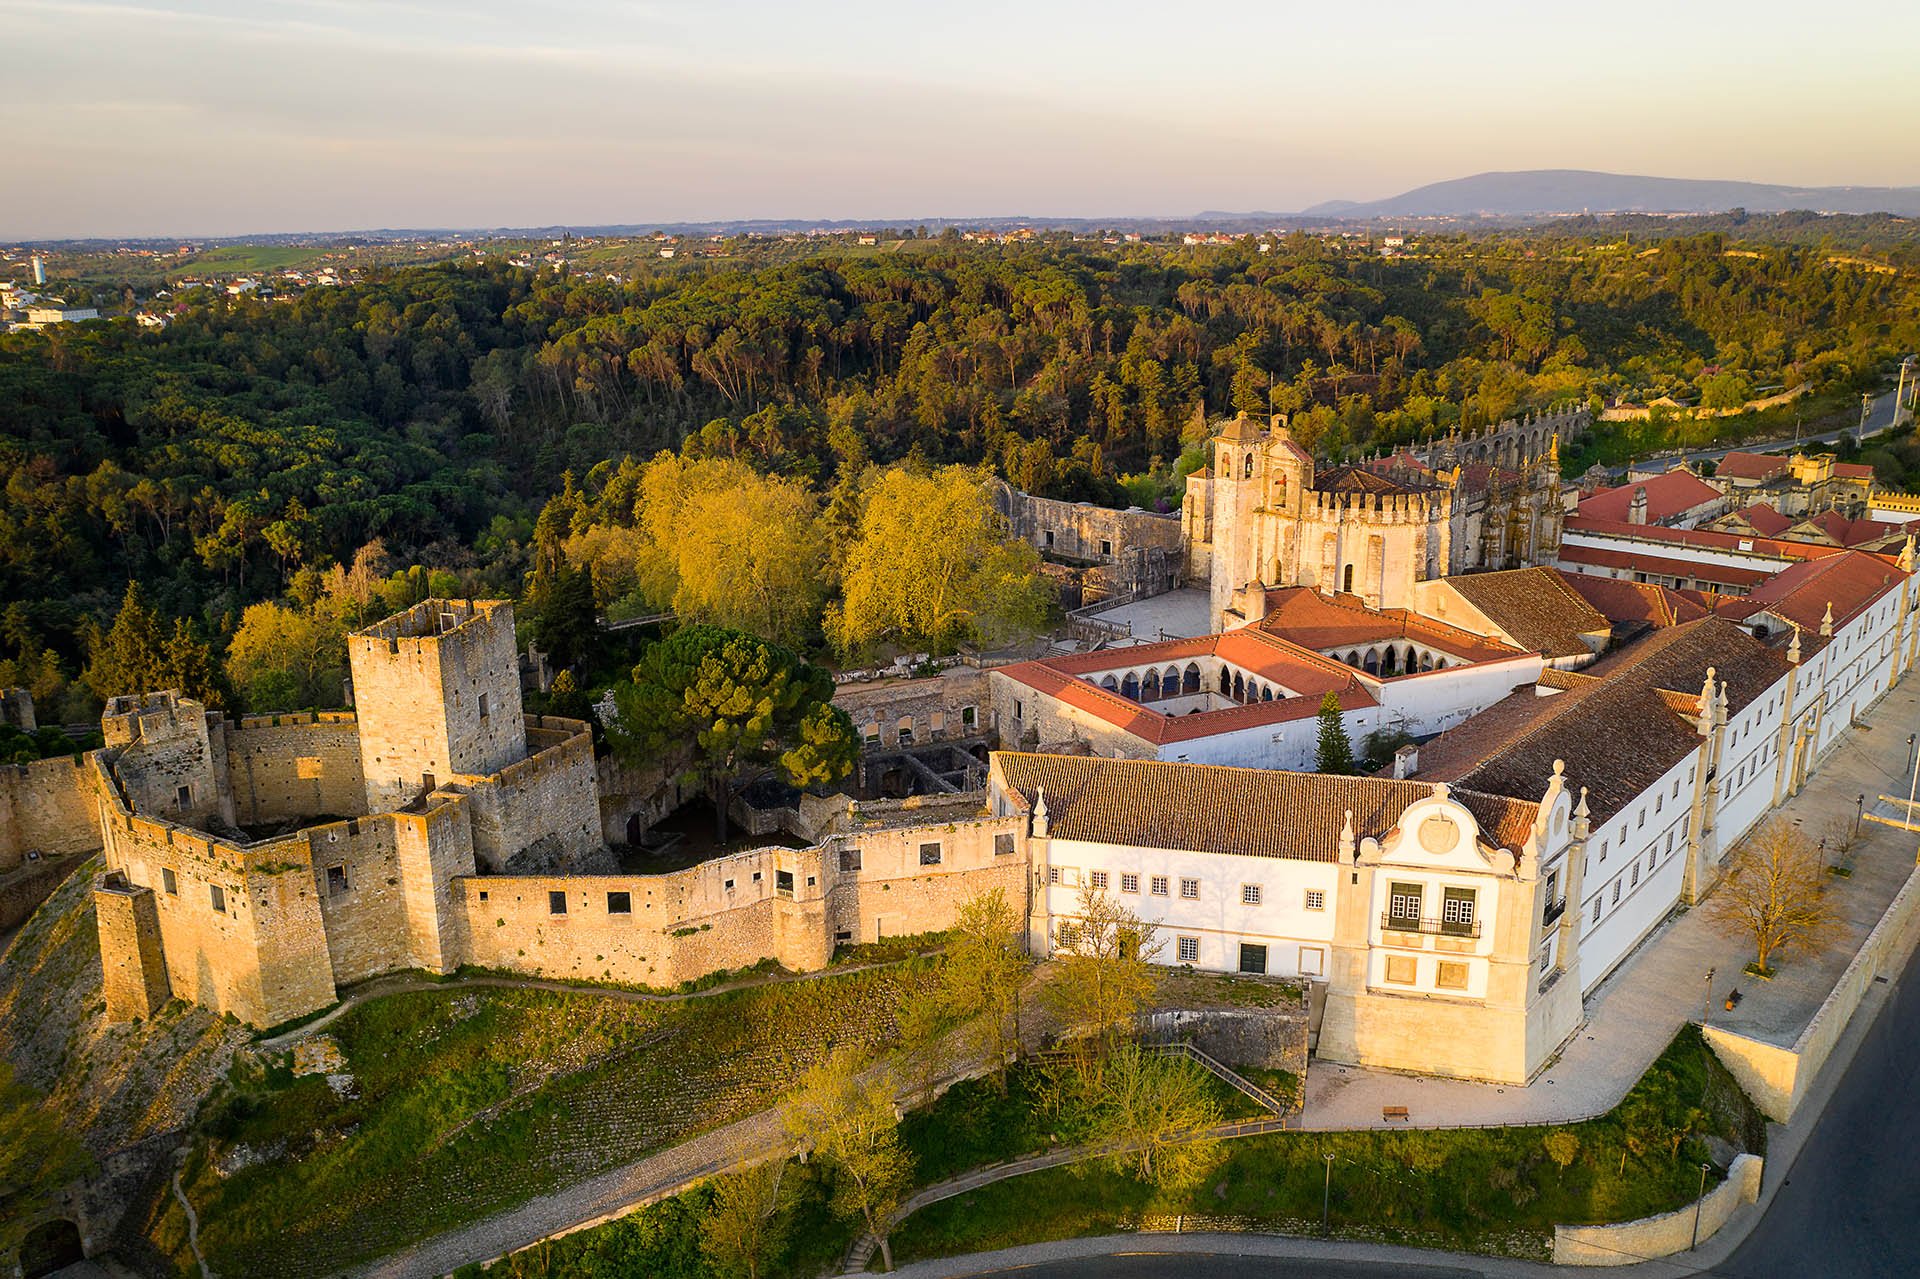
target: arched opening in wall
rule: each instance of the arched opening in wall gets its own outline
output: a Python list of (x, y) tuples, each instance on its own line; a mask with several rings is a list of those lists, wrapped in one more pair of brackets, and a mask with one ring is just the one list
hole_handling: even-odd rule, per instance
[(1244, 678), (1241, 673), (1235, 672), (1233, 676), (1232, 689), (1232, 695), (1236, 701), (1245, 703), (1246, 695)]
[(1392, 646), (1388, 646), (1384, 653), (1380, 666), (1380, 674), (1384, 676), (1391, 676), (1399, 673), (1399, 665), (1398, 650)]
[(912, 787), (904, 769), (896, 767), (884, 770), (878, 780), (878, 789), (882, 798), (904, 798), (912, 794)]
[(1264, 685), (1261, 690), (1261, 700), (1264, 702), (1270, 702), (1274, 700), (1274, 696), (1272, 688)]
[(1135, 701), (1140, 700), (1141, 692), (1141, 686), (1138, 678), (1134, 673), (1128, 672), (1122, 681), (1119, 690), (1122, 696)]
[(1119, 686), (1118, 681), (1110, 673), (1102, 678), (1100, 682), (1100, 687), (1111, 692), (1119, 692)]
[(1201, 671), (1196, 663), (1189, 663), (1182, 676), (1181, 687), (1182, 692), (1186, 694), (1196, 694), (1200, 691), (1201, 683)]
[(628, 817), (625, 824), (626, 843), (630, 845), (638, 845), (642, 843), (648, 828), (648, 824), (643, 813), (635, 812)]
[(1429, 671), (1433, 669), (1433, 661), (1431, 655), (1423, 653), (1420, 658), (1419, 667), (1421, 671)]
[(1222, 667), (1219, 673), (1218, 681), (1219, 691), (1221, 695), (1232, 695), (1232, 684), (1231, 673), (1226, 667)]
[(1176, 667), (1170, 666), (1161, 673), (1161, 696), (1166, 697), (1174, 697), (1180, 692), (1180, 673)]
[(1250, 452), (1245, 455), (1243, 478), (1252, 478), (1254, 470), (1254, 454)]
[(968, 752), (978, 763), (985, 764), (989, 762), (989, 752), (986, 744), (982, 743), (968, 747)]
[(1360, 658), (1357, 651), (1350, 651), (1343, 660), (1345, 664), (1356, 669), (1360, 667)]
[(85, 1259), (79, 1226), (74, 1222), (64, 1218), (44, 1223), (30, 1231), (21, 1243), (19, 1259), (24, 1279), (40, 1279)]
[(1141, 698), (1146, 701), (1157, 700), (1161, 694), (1161, 678), (1159, 672), (1154, 670), (1149, 670), (1141, 682)]
[(1342, 590), (1347, 593), (1353, 593), (1354, 567), (1351, 563), (1343, 568), (1342, 584)]
[(1381, 664), (1377, 651), (1369, 650), (1365, 656), (1362, 669), (1371, 674), (1379, 674), (1381, 670)]

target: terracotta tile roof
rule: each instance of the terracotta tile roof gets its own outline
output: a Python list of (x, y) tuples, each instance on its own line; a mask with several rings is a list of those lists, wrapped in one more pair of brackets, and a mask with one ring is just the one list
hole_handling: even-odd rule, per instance
[(1695, 507), (1721, 499), (1719, 491), (1689, 471), (1677, 468), (1658, 476), (1601, 491), (1579, 502), (1577, 512), (1580, 517), (1625, 521), (1629, 515), (1636, 490), (1645, 489), (1647, 501), (1647, 520), (1657, 522), (1676, 517)]
[[(1346, 812), (1353, 812), (1356, 839), (1389, 834), (1406, 808), (1434, 792), (1431, 783), (1168, 762), (995, 751), (991, 764), (1003, 785), (1032, 806), (1044, 786), (1051, 837), (1121, 845), (1326, 862), (1335, 861)], [(1517, 849), (1524, 844), (1538, 815), (1538, 802), (1456, 789), (1451, 794), (1476, 817), (1487, 845)]]
[(1687, 530), (1573, 516), (1565, 520), (1565, 533), (1598, 537), (1631, 538), (1679, 546), (1739, 551), (1781, 559), (1810, 559), (1833, 553), (1835, 548), (1812, 543), (1713, 531), (1698, 528)]
[[(998, 673), (1086, 712), (1155, 746), (1314, 716), (1325, 693), (1334, 691), (1343, 710), (1377, 705), (1356, 671), (1317, 653), (1250, 627), (1221, 634), (1031, 661), (998, 668)], [(1089, 681), (1088, 677), (1129, 668), (1169, 664), (1179, 666), (1197, 656), (1214, 656), (1242, 671), (1293, 692), (1296, 696), (1180, 715), (1167, 715)]]
[(1558, 562), (1626, 570), (1750, 589), (1769, 579), (1773, 573), (1760, 569), (1744, 569), (1685, 559), (1628, 551), (1564, 545), (1557, 554)]
[(1655, 627), (1664, 627), (1706, 616), (1710, 611), (1688, 593), (1657, 585), (1580, 573), (1567, 573), (1556, 570), (1564, 584), (1577, 593), (1613, 624), (1642, 623)]
[(1726, 620), (1710, 617), (1661, 630), (1587, 670), (1592, 679), (1546, 697), (1527, 687), (1420, 748), (1418, 777), (1458, 781), (1464, 788), (1517, 797), (1542, 792), (1556, 759), (1564, 760), (1570, 785), (1587, 787), (1590, 812), (1596, 825), (1618, 814), (1700, 744), (1697, 729), (1688, 717), (1697, 712), (1698, 698), (1709, 667), (1726, 690), (1730, 714), (1738, 712), (1770, 689), (1789, 669), (1784, 655)]
[(1470, 574), (1447, 578), (1448, 584), (1518, 644), (1549, 657), (1590, 656), (1596, 649), (1582, 640), (1582, 635), (1595, 635), (1603, 640), (1610, 629), (1609, 620), (1566, 584), (1559, 573), (1547, 568), (1524, 568), (1481, 574)]
[(1770, 537), (1778, 536), (1794, 523), (1790, 518), (1781, 514), (1768, 503), (1755, 503), (1734, 512), (1760, 535)]
[(1833, 477), (1856, 480), (1872, 480), (1874, 476), (1873, 468), (1870, 464), (1852, 463), (1835, 463), (1832, 468)]
[(1401, 479), (1357, 466), (1344, 465), (1331, 468), (1315, 477), (1313, 488), (1318, 491), (1339, 492), (1373, 495), (1396, 495), (1422, 491), (1430, 485), (1405, 482)]
[(1470, 662), (1497, 661), (1521, 656), (1525, 651), (1403, 609), (1371, 610), (1358, 596), (1342, 593), (1323, 595), (1309, 587), (1286, 587), (1267, 591), (1265, 616), (1258, 625), (1259, 629), (1310, 649), (1325, 650), (1407, 637)]
[(1905, 573), (1886, 557), (1858, 551), (1843, 551), (1834, 557), (1789, 566), (1747, 597), (1754, 613), (1763, 609), (1799, 625), (1804, 631), (1818, 631), (1829, 603), (1832, 608), (1836, 629), (1869, 608), (1890, 590), (1896, 590)]
[(1737, 479), (1759, 482), (1765, 482), (1786, 474), (1790, 468), (1789, 459), (1783, 456), (1737, 451), (1726, 454), (1717, 465), (1715, 472), (1716, 478)]

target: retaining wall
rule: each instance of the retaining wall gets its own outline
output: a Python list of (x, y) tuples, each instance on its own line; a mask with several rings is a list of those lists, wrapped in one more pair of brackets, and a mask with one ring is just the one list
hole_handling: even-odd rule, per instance
[(1875, 979), (1898, 971), (1920, 936), (1920, 868), (1914, 870), (1819, 1009), (1790, 1047), (1781, 1047), (1708, 1024), (1703, 1030), (1708, 1043), (1765, 1115), (1779, 1123), (1789, 1121)]
[(58, 855), (97, 851), (101, 846), (100, 829), (85, 755), (41, 759), (25, 765), (0, 765), (0, 874), (21, 866), (29, 852)]
[[(1629, 1222), (1603, 1225), (1555, 1226), (1552, 1262), (1557, 1265), (1600, 1266), (1626, 1265), (1687, 1251), (1694, 1239), (1696, 1208), (1693, 1203), (1673, 1212)], [(1740, 1205), (1758, 1201), (1765, 1161), (1752, 1154), (1736, 1156), (1725, 1180), (1698, 1202), (1698, 1238), (1703, 1242), (1723, 1227)]]

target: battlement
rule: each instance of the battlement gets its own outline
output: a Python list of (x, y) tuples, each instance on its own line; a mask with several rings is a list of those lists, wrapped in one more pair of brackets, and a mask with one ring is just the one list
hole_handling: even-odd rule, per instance
[(350, 634), (349, 640), (387, 641), (392, 652), (402, 640), (435, 641), (455, 636), (475, 623), (489, 623), (501, 610), (511, 619), (511, 603), (503, 600), (458, 600), (430, 598), (400, 613), (392, 615)]

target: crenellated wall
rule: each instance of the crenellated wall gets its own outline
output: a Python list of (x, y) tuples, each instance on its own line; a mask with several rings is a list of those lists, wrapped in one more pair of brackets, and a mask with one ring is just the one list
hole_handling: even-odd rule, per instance
[(356, 816), (367, 811), (357, 720), (352, 712), (322, 712), (318, 715), (290, 714), (248, 717), (224, 727), (228, 777), (236, 823), (245, 827), (321, 815)]
[(85, 756), (62, 756), (20, 765), (0, 765), (0, 875), (20, 867), (30, 852), (57, 857), (100, 848), (99, 820), (92, 792), (92, 775)]
[(587, 857), (602, 847), (601, 814), (591, 733), (585, 722), (552, 717), (531, 717), (527, 734), (529, 755), (488, 776), (460, 776), (450, 779), (448, 789), (463, 792), (468, 799), (474, 851), (480, 865), (491, 871), (510, 869), (516, 857), (538, 869), (563, 868)]

